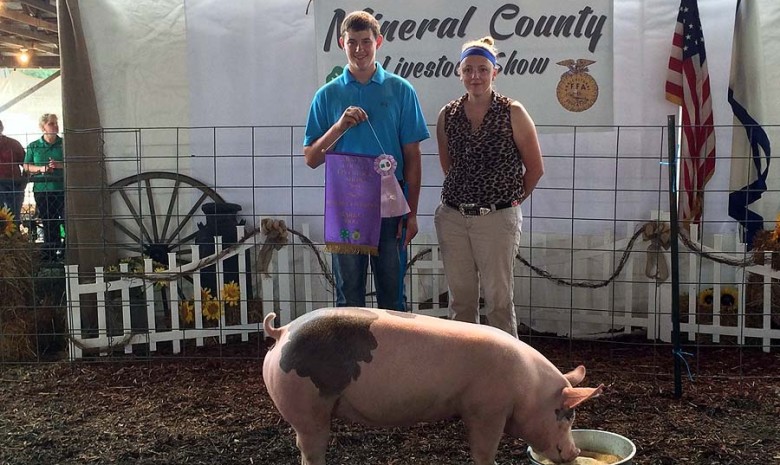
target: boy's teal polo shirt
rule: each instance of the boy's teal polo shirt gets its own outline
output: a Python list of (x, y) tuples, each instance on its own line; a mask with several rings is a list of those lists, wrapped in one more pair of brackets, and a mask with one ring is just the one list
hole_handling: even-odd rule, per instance
[(330, 150), (336, 152), (375, 155), (386, 153), (394, 156), (397, 162), (396, 176), (399, 180), (403, 180), (404, 163), (402, 145), (421, 141), (430, 137), (416, 92), (407, 80), (385, 70), (376, 62), (376, 71), (369, 82), (362, 84), (355, 79), (345, 66), (341, 75), (320, 88), (314, 96), (309, 112), (303, 146), (308, 146), (323, 135), (342, 115), (345, 109), (350, 106), (358, 106), (365, 109), (369, 120), (349, 129)]

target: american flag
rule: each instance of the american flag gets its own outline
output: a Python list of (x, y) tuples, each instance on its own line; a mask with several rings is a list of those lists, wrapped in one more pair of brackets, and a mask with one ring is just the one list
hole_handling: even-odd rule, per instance
[(673, 37), (666, 88), (666, 99), (682, 107), (682, 133), (680, 149), (679, 219), (686, 223), (699, 223), (703, 207), (704, 187), (711, 177), (715, 168), (715, 140), (709, 77), (707, 66), (703, 34), (696, 0), (681, 0), (675, 32)]

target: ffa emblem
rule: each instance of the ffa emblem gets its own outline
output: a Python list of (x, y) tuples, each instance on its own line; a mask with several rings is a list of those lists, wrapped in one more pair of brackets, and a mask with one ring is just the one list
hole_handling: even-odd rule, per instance
[(588, 72), (588, 66), (596, 62), (595, 61), (584, 59), (569, 59), (556, 63), (559, 65), (568, 67), (568, 71), (562, 74), (556, 89), (557, 98), (562, 107), (571, 112), (581, 112), (589, 109), (597, 100), (599, 91), (597, 82)]

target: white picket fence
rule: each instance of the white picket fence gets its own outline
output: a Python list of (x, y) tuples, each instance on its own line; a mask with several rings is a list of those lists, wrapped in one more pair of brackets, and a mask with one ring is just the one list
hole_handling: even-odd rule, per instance
[[(172, 342), (173, 353), (180, 353), (182, 340), (195, 340), (196, 346), (204, 346), (204, 338), (217, 338), (223, 345), (230, 335), (239, 334), (242, 341), (247, 341), (249, 334), (263, 331), (260, 322), (250, 322), (248, 308), (246, 257), (255, 246), (263, 244), (255, 241), (247, 241), (219, 257), (214, 264), (217, 283), (213, 296), (224, 307), (223, 296), (219, 295), (225, 283), (223, 269), (225, 260), (239, 255), (238, 273), (240, 296), (237, 309), (240, 315), (238, 324), (227, 325), (224, 309), (216, 326), (210, 327), (204, 324), (201, 295), (201, 274), (194, 271), (200, 263), (219, 256), (223, 250), (220, 237), (215, 239), (215, 254), (208, 257), (199, 257), (199, 246), (192, 246), (191, 263), (154, 271), (152, 259), (145, 259), (143, 273), (149, 275), (188, 275), (193, 281), (189, 289), (194, 305), (194, 321), (192, 327), (181, 324), (179, 311), (181, 280), (158, 281), (136, 277), (125, 263), (119, 265), (119, 273), (108, 273), (101, 267), (95, 268), (95, 281), (90, 283), (80, 283), (78, 265), (66, 266), (69, 335), (70, 339), (69, 350), (71, 359), (81, 358), (87, 349), (98, 349), (102, 356), (121, 347), (127, 355), (133, 353), (133, 345), (147, 343), (149, 352), (156, 352), (158, 342)], [(97, 327), (82, 328), (82, 302), (85, 296), (93, 297), (97, 312)], [(263, 277), (260, 291), (263, 296), (263, 314), (273, 311), (273, 300), (266, 297), (273, 295), (273, 278)], [(132, 292), (139, 293), (144, 309), (144, 327), (132, 324)], [(111, 325), (111, 309), (121, 308), (121, 323)], [(244, 226), (238, 226), (237, 237), (245, 236)], [(169, 263), (176, 264), (177, 257), (172, 252), (168, 258)], [(165, 294), (157, 282), (167, 282)], [(283, 249), (278, 257), (283, 261), (286, 253)], [(114, 275), (113, 279), (107, 280), (107, 275)], [(118, 277), (124, 274), (130, 277)]]
[[(212, 291), (218, 301), (224, 284), (223, 261), (237, 255), (240, 296), (238, 324), (227, 324), (224, 311), (215, 327), (204, 325), (200, 296), (201, 278), (195, 270), (201, 261), (216, 257), (223, 251), (218, 237), (214, 257), (199, 257), (198, 246), (193, 246), (191, 263), (162, 271), (153, 269), (152, 260), (145, 260), (145, 274), (187, 274), (192, 280), (171, 280), (164, 292), (150, 279), (112, 276), (100, 268), (95, 268), (95, 282), (80, 283), (78, 265), (67, 266), (68, 321), (71, 359), (82, 358), (86, 350), (106, 354), (119, 350), (132, 354), (136, 344), (144, 344), (150, 352), (156, 352), (158, 343), (171, 342), (173, 353), (180, 353), (183, 341), (194, 340), (196, 346), (202, 346), (206, 337), (225, 344), (229, 335), (239, 335), (242, 341), (248, 340), (250, 333), (262, 333), (260, 318), (250, 321), (248, 303), (251, 299), (262, 300), (262, 314), (275, 311), (284, 325), (301, 314), (333, 304), (333, 296), (312, 252), (297, 240), (275, 252), (269, 275), (261, 276), (247, 271), (245, 258), (262, 244), (262, 238), (257, 237), (232, 249), (216, 261), (217, 289)], [(518, 321), (537, 331), (569, 336), (590, 338), (644, 330), (650, 340), (671, 341), (671, 285), (669, 280), (661, 283), (644, 275), (648, 243), (638, 240), (621, 274), (610, 284), (596, 289), (561, 286), (539, 276), (519, 263), (516, 269), (515, 299)], [(686, 253), (681, 268), (681, 292), (688, 293), (688, 308), (696, 309), (696, 297), (701, 289), (711, 287), (717, 297), (724, 286), (737, 287), (740, 299), (739, 309), (745, 309), (746, 272), (763, 275), (764, 284), (763, 318), (760, 327), (747, 327), (743, 311), (739, 311), (735, 327), (721, 325), (720, 300), (715, 298), (710, 323), (701, 324), (692, 310), (680, 329), (692, 339), (700, 335), (711, 335), (713, 342), (719, 342), (722, 336), (735, 336), (741, 345), (749, 338), (759, 339), (765, 351), (769, 351), (772, 340), (780, 340), (780, 331), (771, 327), (771, 282), (780, 279), (780, 272), (763, 265), (738, 269)], [(626, 223), (624, 238), (615, 240), (612, 235), (577, 237), (533, 233), (523, 235), (520, 254), (555, 276), (574, 281), (601, 281), (609, 277), (639, 224)], [(447, 306), (438, 301), (447, 289), (438, 247), (429, 237), (421, 236), (412, 244), (410, 258), (422, 250), (431, 250), (415, 263), (407, 275), (407, 295), (412, 312), (433, 316), (447, 316)], [(195, 322), (188, 327), (179, 319), (179, 291), (193, 295)], [(736, 242), (724, 236), (715, 236), (713, 247), (703, 247), (705, 251), (718, 253), (738, 259), (744, 256), (744, 247), (736, 243), (730, 252), (724, 252), (725, 244)], [(82, 301), (97, 307), (97, 327), (82, 328)], [(143, 305), (144, 327), (133, 327), (132, 294)], [(247, 279), (254, 279), (254, 296), (247, 295)], [(244, 226), (238, 226), (237, 238), (245, 236)], [(127, 265), (121, 265), (120, 274), (129, 272)], [(308, 236), (309, 228), (304, 224), (302, 234)], [(171, 254), (168, 263), (176, 263), (175, 255)], [(662, 252), (670, 264), (669, 250)]]
[[(720, 342), (723, 336), (733, 336), (739, 345), (745, 344), (748, 337), (759, 341), (764, 351), (769, 353), (773, 340), (776, 348), (780, 339), (780, 329), (772, 329), (772, 319), (775, 319), (776, 326), (780, 326), (780, 309), (772, 308), (772, 289), (778, 290), (780, 278), (780, 270), (772, 269), (770, 265), (753, 265), (745, 267), (732, 267), (704, 259), (695, 254), (689, 254), (689, 262), (687, 272), (681, 269), (681, 279), (688, 282), (688, 299), (687, 308), (692, 309), (696, 308), (696, 288), (713, 287), (713, 296), (720, 296), (723, 289), (728, 286), (736, 288), (738, 296), (737, 310), (729, 315), (730, 323), (725, 325), (720, 298), (714, 298), (710, 317), (707, 313), (708, 324), (696, 320), (703, 315), (690, 312), (689, 321), (680, 323), (681, 332), (686, 333), (691, 340), (701, 335), (710, 335), (714, 344)], [(762, 299), (759, 311), (753, 310), (752, 315), (754, 322), (750, 323), (746, 308), (748, 277), (751, 273), (760, 279), (753, 284), (760, 287)], [(736, 242), (736, 253), (729, 255), (722, 253), (725, 236), (715, 235), (713, 248), (701, 245), (703, 252), (716, 254), (740, 261), (753, 253), (746, 251), (745, 244)], [(707, 263), (712, 267), (712, 286), (699, 284), (700, 268)], [(733, 284), (729, 279), (723, 279), (724, 273), (730, 269), (734, 274)], [(764, 264), (772, 264), (771, 253), (764, 253)], [(699, 232), (693, 227), (691, 233), (692, 239), (696, 240)], [(669, 340), (670, 334), (663, 333), (663, 340)], [(681, 291), (686, 291), (681, 285)]]

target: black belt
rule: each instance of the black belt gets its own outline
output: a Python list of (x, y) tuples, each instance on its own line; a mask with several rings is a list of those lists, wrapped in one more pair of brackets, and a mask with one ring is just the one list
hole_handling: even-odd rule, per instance
[(445, 201), (443, 203), (449, 207), (458, 210), (463, 216), (483, 216), (496, 211), (520, 205), (520, 201), (505, 202), (501, 202), (493, 204), (480, 204), (470, 203), (456, 204)]

